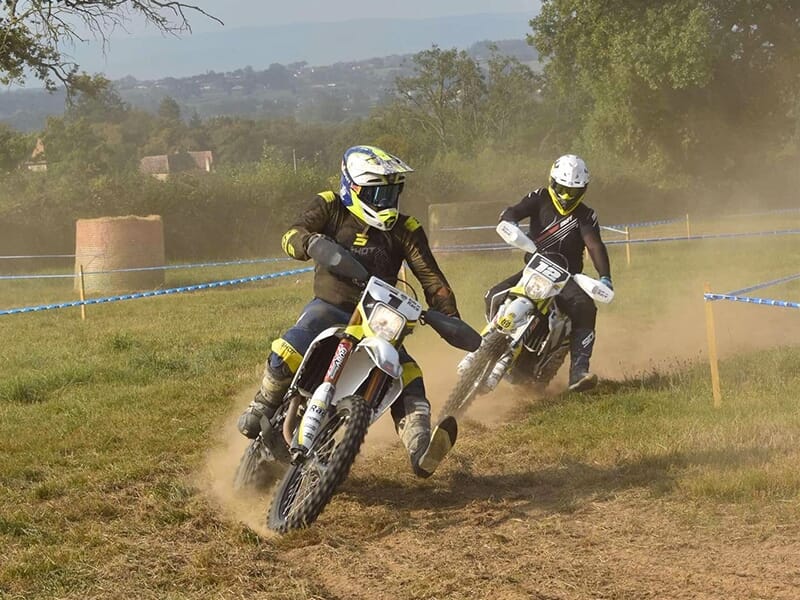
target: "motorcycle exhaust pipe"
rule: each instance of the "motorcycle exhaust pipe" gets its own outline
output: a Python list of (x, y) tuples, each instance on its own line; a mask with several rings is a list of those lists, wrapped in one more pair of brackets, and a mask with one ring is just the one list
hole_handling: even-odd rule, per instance
[(293, 442), (294, 432), (298, 423), (298, 411), (302, 397), (299, 395), (295, 395), (290, 402), (290, 404), (287, 410), (283, 425), (283, 436), (287, 445), (291, 446), (292, 442)]

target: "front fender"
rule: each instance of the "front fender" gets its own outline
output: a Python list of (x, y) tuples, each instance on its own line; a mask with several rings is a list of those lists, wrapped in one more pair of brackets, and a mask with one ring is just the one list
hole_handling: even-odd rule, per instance
[(526, 297), (522, 296), (518, 296), (500, 307), (495, 317), (496, 328), (508, 336), (521, 327), (526, 327), (534, 310), (534, 305), (532, 301)]
[(364, 349), (378, 368), (394, 379), (398, 379), (402, 374), (402, 367), (400, 363), (399, 354), (397, 350), (392, 344), (380, 337), (366, 337), (358, 345), (358, 349)]

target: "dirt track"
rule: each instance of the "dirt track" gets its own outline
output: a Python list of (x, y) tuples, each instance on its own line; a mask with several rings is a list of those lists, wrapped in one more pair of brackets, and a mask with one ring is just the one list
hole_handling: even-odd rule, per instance
[(260, 526), (268, 496), (246, 499), (238, 508), (276, 551), (263, 557), (260, 572), (276, 571), (307, 591), (305, 597), (329, 600), (395, 598), (462, 599), (717, 598), (797, 598), (800, 587), (800, 526), (766, 523), (755, 515), (743, 521), (740, 510), (723, 511), (683, 505), (654, 497), (652, 488), (670, 479), (668, 467), (648, 469), (645, 481), (641, 469), (573, 464), (558, 468), (510, 464), (490, 474), (471, 462), (469, 451), (491, 432), (467, 423), (464, 442), (437, 478), (422, 482), (409, 475), (403, 454), (397, 444), (386, 452), (370, 452), (360, 458), (341, 492), (312, 529), (277, 539)]
[[(270, 496), (233, 500), (227, 482), (244, 445), (231, 426), (236, 415), (231, 415), (224, 442), (209, 462), (215, 497), (228, 517), (245, 522), (263, 537), (271, 551), (258, 555), (255, 571), (288, 577), (294, 591), (286, 596), (320, 599), (603, 599), (743, 599), (795, 599), (800, 597), (800, 525), (738, 505), (713, 504), (687, 505), (658, 492), (674, 485), (670, 462), (650, 464), (525, 463), (515, 459), (512, 452), (491, 462), (475, 457), (491, 443), (492, 427), (500, 427), (536, 399), (516, 400), (505, 386), (471, 412), (462, 427), (459, 444), (435, 477), (423, 482), (412, 477), (388, 419), (378, 422), (344, 487), (312, 528), (279, 539), (263, 529), (264, 512)], [(667, 360), (692, 358), (704, 332), (693, 321), (685, 327), (696, 343), (681, 351), (667, 340), (644, 355), (641, 364), (630, 362), (623, 367), (632, 370), (652, 364), (654, 357)], [(453, 382), (448, 376), (427, 378), (429, 395), (440, 401)], [(453, 373), (454, 354), (426, 357), (412, 351), (423, 364), (442, 361), (442, 372)], [(687, 461), (714, 462), (714, 456), (686, 456)], [(615, 328), (614, 319), (605, 319), (606, 332)], [(614, 364), (600, 362), (604, 371), (614, 371)], [(614, 346), (614, 335), (605, 336), (606, 344)], [(747, 321), (730, 325), (747, 330)]]

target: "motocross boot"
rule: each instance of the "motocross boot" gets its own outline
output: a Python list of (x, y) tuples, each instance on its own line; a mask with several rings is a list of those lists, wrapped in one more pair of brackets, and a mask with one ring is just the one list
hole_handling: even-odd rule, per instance
[[(405, 394), (401, 401), (395, 403), (392, 408), (392, 415), (395, 422), (396, 430), (409, 456), (413, 472), (419, 477), (426, 478), (431, 476), (455, 442), (457, 431), (456, 423), (454, 417), (447, 417), (431, 432), (430, 404), (422, 394)], [(409, 387), (414, 386), (414, 381)]]
[(465, 355), (458, 364), (456, 369), (459, 376), (463, 375), (471, 366), (475, 359), (476, 350)]
[(419, 461), (414, 473), (423, 478), (430, 477), (455, 444), (457, 436), (457, 422), (455, 418), (451, 416), (446, 416), (434, 429), (427, 446)]
[[(459, 376), (463, 375), (472, 365), (474, 363), (477, 354), (480, 349), (480, 347), (473, 351), (466, 354), (461, 360), (458, 364), (456, 369)], [(481, 346), (483, 345), (485, 339), (481, 339)]]
[(593, 330), (589, 329), (578, 329), (572, 331), (570, 353), (571, 362), (568, 389), (571, 391), (580, 392), (587, 391), (594, 388), (597, 384), (597, 376), (589, 371), (589, 364), (595, 339), (595, 334)]
[(250, 439), (255, 439), (261, 431), (262, 418), (270, 419), (280, 406), (282, 402), (292, 378), (292, 374), (284, 364), (277, 368), (273, 367), (268, 361), (260, 388), (246, 410), (240, 415), (237, 425), (238, 430), (246, 437)]

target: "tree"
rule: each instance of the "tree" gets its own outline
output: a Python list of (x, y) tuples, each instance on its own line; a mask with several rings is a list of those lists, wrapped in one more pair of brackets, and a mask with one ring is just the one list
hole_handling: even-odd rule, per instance
[(706, 171), (709, 156), (715, 156), (715, 172), (739, 170), (743, 157), (768, 147), (780, 147), (795, 130), (791, 112), (800, 90), (800, 5), (794, 0), (663, 0), (655, 3), (636, 0), (543, 0), (541, 13), (531, 21), (533, 34), (528, 38), (547, 62), (545, 95), (554, 109), (553, 128), (564, 141), (577, 142), (590, 149), (647, 163), (663, 174), (677, 166), (688, 173)]
[(74, 76), (75, 92), (67, 97), (65, 116), (73, 120), (83, 118), (95, 123), (104, 122), (118, 122), (123, 119), (130, 108), (121, 98), (111, 81), (100, 75), (92, 76), (82, 74)]
[(161, 101), (158, 108), (158, 114), (159, 118), (167, 122), (176, 123), (180, 121), (181, 115), (180, 107), (175, 99), (169, 96), (165, 96)]
[(429, 50), (423, 51), (413, 56), (415, 75), (397, 78), (395, 84), (396, 90), (401, 102), (399, 109), (406, 122), (420, 129), (425, 136), (431, 138), (434, 144), (442, 150), (460, 148), (467, 149), (484, 134), (485, 122), (482, 117), (481, 108), (485, 98), (486, 86), (478, 64), (464, 51), (446, 50), (434, 46)]
[(536, 74), (528, 67), (515, 58), (501, 54), (496, 46), (490, 45), (491, 53), (486, 66), (487, 95), (484, 113), (487, 123), (488, 136), (505, 147), (517, 141), (527, 144), (532, 136), (542, 137), (542, 114), (540, 89), (542, 85), (541, 77)]
[(218, 21), (216, 18), (197, 6), (173, 0), (9, 0), (0, 4), (0, 84), (23, 83), (31, 73), (52, 91), (60, 81), (69, 90), (81, 82), (75, 79), (79, 66), (62, 54), (63, 45), (84, 41), (84, 37), (90, 35), (102, 40), (104, 45), (108, 43), (108, 33), (118, 27), (123, 27), (132, 16), (140, 16), (163, 33), (175, 34), (192, 31), (186, 14), (194, 12)]
[(2, 123), (0, 123), (0, 172), (8, 172), (19, 166), (21, 162), (30, 156), (31, 148), (31, 141), (29, 136), (19, 133)]

